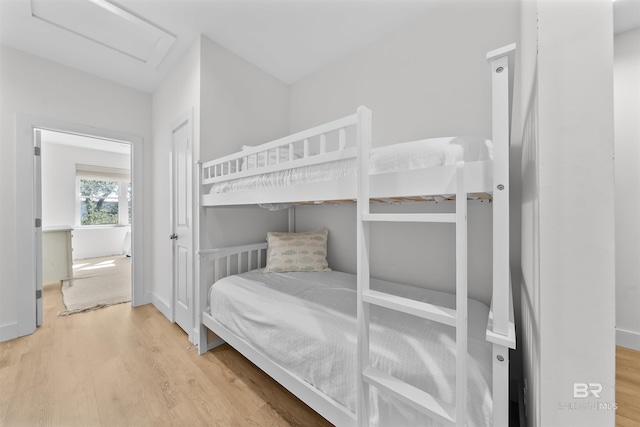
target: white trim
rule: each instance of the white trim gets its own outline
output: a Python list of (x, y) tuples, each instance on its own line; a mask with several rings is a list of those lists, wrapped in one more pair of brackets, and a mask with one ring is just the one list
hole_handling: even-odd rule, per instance
[(640, 351), (640, 333), (617, 328), (616, 331), (616, 345), (631, 349)]
[(143, 275), (144, 260), (143, 245), (144, 240), (143, 227), (144, 198), (143, 185), (143, 139), (138, 136), (52, 119), (17, 113), (15, 121), (16, 182), (18, 186), (15, 210), (24, 214), (16, 216), (16, 251), (18, 255), (17, 276), (21, 278), (21, 285), (16, 303), (19, 307), (16, 334), (13, 338), (35, 332), (36, 313), (35, 306), (36, 276), (36, 248), (34, 228), (34, 190), (33, 129), (50, 130), (131, 143), (131, 159), (134, 176), (132, 181), (134, 197), (133, 206), (134, 223), (139, 226), (132, 226), (132, 253), (133, 257), (132, 270), (132, 305), (137, 306), (143, 303), (144, 286)]
[(171, 318), (171, 308), (169, 303), (160, 298), (157, 294), (153, 293), (148, 293), (147, 296), (148, 296), (147, 300), (157, 309), (168, 319), (173, 322)]

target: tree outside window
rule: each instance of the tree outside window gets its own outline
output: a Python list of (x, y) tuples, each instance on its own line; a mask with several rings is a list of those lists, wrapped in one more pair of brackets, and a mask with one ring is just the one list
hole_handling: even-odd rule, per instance
[[(130, 183), (109, 180), (89, 179), (80, 179), (80, 221), (81, 225), (125, 225), (121, 222), (130, 223)], [(119, 214), (121, 210), (124, 215)]]

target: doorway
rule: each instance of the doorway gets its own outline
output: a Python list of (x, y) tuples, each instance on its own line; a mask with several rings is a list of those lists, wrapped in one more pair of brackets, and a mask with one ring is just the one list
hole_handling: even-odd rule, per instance
[(132, 220), (131, 232), (132, 280), (131, 305), (136, 306), (144, 304), (143, 269), (144, 262), (143, 243), (143, 228), (134, 224), (143, 224), (144, 212), (142, 168), (143, 154), (142, 137), (57, 120), (24, 115), (18, 115), (16, 119), (16, 149), (18, 194), (15, 207), (24, 214), (17, 219), (16, 224), (18, 263), (17, 270), (22, 282), (18, 290), (18, 321), (17, 336), (27, 335), (35, 331), (37, 322), (37, 299), (42, 293), (40, 286), (42, 275), (42, 266), (38, 264), (41, 248), (38, 241), (42, 231), (42, 222), (37, 210), (42, 200), (41, 190), (36, 184), (40, 173), (38, 157), (39, 152), (36, 139), (36, 130), (44, 130), (129, 144), (131, 151), (130, 161), (132, 202), (131, 210)]
[[(36, 156), (36, 178), (40, 170), (40, 192), (36, 181), (36, 193), (40, 193), (42, 228), (42, 279), (38, 282), (47, 283), (61, 288), (65, 309), (58, 314), (68, 315), (131, 301), (131, 295), (131, 173), (131, 148), (129, 143), (40, 129), (35, 131), (36, 146), (40, 146), (40, 156)], [(38, 326), (42, 319), (41, 303), (37, 303)]]

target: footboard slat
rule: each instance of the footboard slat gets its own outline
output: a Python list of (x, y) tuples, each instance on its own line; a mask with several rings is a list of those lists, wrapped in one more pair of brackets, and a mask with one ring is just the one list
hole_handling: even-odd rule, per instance
[[(265, 259), (263, 255), (267, 248), (267, 242), (261, 243), (223, 248), (210, 249), (199, 251), (198, 254), (206, 261), (212, 261), (214, 265), (214, 282), (222, 278), (232, 274), (232, 258), (237, 256), (237, 270), (234, 274), (240, 274), (256, 268), (263, 268)], [(245, 269), (243, 266), (242, 261), (244, 254), (247, 254), (247, 264)], [(226, 265), (226, 272), (222, 272), (220, 266), (223, 261)], [(257, 265), (254, 267), (254, 253), (257, 253)]]
[[(201, 259), (201, 265), (208, 263), (212, 264), (213, 271), (211, 275), (212, 281), (210, 285), (201, 285), (199, 311), (201, 320), (208, 315), (207, 310), (209, 289), (214, 283), (223, 278), (235, 274), (240, 274), (256, 268), (264, 267), (263, 260), (267, 259), (261, 254), (267, 250), (267, 241), (261, 243), (231, 247), (202, 250), (197, 253)], [(198, 340), (199, 354), (203, 354), (210, 349), (225, 342), (219, 339), (209, 344), (207, 338), (207, 331), (205, 326), (201, 322), (200, 327), (200, 335)], [(232, 268), (232, 257), (237, 258), (237, 270), (234, 272)], [(253, 254), (257, 252), (258, 263), (254, 267), (253, 260)], [(243, 265), (243, 260), (246, 253), (247, 264)]]

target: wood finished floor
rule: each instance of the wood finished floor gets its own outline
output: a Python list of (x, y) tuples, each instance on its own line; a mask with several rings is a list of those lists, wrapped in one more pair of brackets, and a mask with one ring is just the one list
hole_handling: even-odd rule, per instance
[[(171, 323), (151, 305), (135, 308), (123, 304), (96, 311), (61, 317), (56, 314), (63, 309), (59, 284), (44, 285), (45, 323), (35, 334), (0, 344), (0, 427), (60, 426), (326, 426), (330, 424), (231, 348), (226, 345), (198, 357), (196, 348), (187, 351), (189, 343), (183, 331)], [(618, 405), (615, 424), (619, 427), (640, 426), (640, 352), (617, 347), (616, 401)]]
[(91, 312), (62, 317), (56, 314), (63, 309), (59, 284), (46, 284), (44, 288), (44, 325), (31, 335), (0, 344), (0, 426), (14, 427), (33, 426), (326, 426), (330, 424), (231, 348), (225, 345), (199, 357), (195, 348), (187, 350), (189, 343), (185, 333), (150, 305), (136, 308), (123, 304)]
[(616, 419), (616, 427), (636, 427), (640, 426), (640, 351), (637, 351), (622, 347), (617, 347), (616, 356), (616, 400), (617, 404)]

